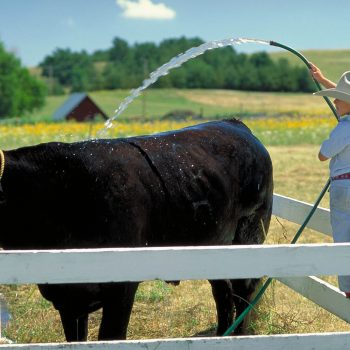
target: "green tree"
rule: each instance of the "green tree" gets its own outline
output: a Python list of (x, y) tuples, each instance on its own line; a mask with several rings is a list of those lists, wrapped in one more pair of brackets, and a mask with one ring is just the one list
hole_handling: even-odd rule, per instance
[(92, 55), (92, 57), (91, 57), (94, 62), (105, 62), (109, 61), (109, 56), (110, 58), (109, 52), (105, 50), (96, 50)]
[(170, 77), (168, 78), (171, 79), (171, 86), (175, 87), (176, 88), (185, 88), (187, 87), (186, 74), (186, 70), (181, 67), (176, 69), (175, 69), (166, 77)]
[(215, 72), (213, 68), (202, 60), (188, 62), (187, 69), (187, 88), (215, 88)]
[(92, 84), (90, 84), (96, 74), (94, 67), (92, 58), (84, 51), (80, 52), (73, 52), (69, 49), (56, 49), (52, 55), (46, 57), (40, 65), (42, 68), (42, 74), (47, 77), (54, 77), (62, 86), (71, 87), (76, 91), (80, 88), (82, 90), (89, 90), (93, 88)]
[(149, 73), (157, 68), (160, 64), (158, 54), (159, 56), (159, 50), (154, 43), (144, 43), (140, 44), (135, 44), (132, 51), (133, 60), (133, 64), (140, 72), (145, 73)]
[(112, 46), (109, 50), (109, 60), (111, 61), (118, 62), (122, 63), (129, 59), (130, 52), (128, 44), (125, 40), (124, 40), (117, 37), (113, 40), (113, 44)]
[(286, 91), (295, 92), (300, 91), (299, 89), (298, 82), (296, 78), (293, 73), (294, 73), (294, 70), (290, 68), (290, 66), (288, 60), (284, 58), (280, 58), (277, 63), (276, 68), (276, 73), (279, 79), (279, 82), (278, 91), (283, 91), (288, 92)]
[(193, 47), (198, 46), (204, 43), (204, 41), (198, 38), (192, 38), (188, 39), (184, 37), (177, 38), (163, 40), (158, 46), (159, 54), (159, 64), (163, 64), (167, 62), (172, 58), (184, 52)]
[(45, 87), (43, 83), (31, 76), (28, 70), (22, 67), (20, 61), (12, 54), (6, 51), (2, 43), (0, 41), (0, 118), (18, 116), (27, 112), (30, 112), (38, 108), (42, 107), (45, 101)]
[[(104, 50), (99, 50), (90, 55), (85, 52), (77, 53), (72, 52), (68, 49), (57, 49), (52, 55), (45, 58), (42, 64), (44, 76), (55, 77), (55, 81), (75, 91), (96, 89), (135, 88), (156, 69), (187, 50), (204, 43), (200, 38), (187, 38), (183, 37), (167, 39), (157, 45), (151, 42), (139, 43), (130, 45), (123, 39), (117, 37), (113, 40), (111, 48)], [(210, 50), (190, 61), (179, 68), (169, 71), (169, 74), (159, 79), (152, 87), (159, 88), (167, 87), (188, 88), (218, 88), (263, 91), (312, 91), (314, 87), (306, 69), (293, 66), (286, 60), (273, 61), (266, 52), (260, 52), (249, 55), (242, 53), (238, 54), (231, 46), (214, 50)]]
[(109, 89), (117, 89), (126, 88), (127, 79), (127, 75), (126, 75), (122, 65), (108, 63), (105, 68), (103, 73), (104, 81), (104, 88)]
[(315, 84), (310, 75), (307, 69), (308, 68), (300, 67), (294, 67), (294, 73), (298, 83), (299, 89), (300, 91), (307, 92), (311, 92), (315, 91)]

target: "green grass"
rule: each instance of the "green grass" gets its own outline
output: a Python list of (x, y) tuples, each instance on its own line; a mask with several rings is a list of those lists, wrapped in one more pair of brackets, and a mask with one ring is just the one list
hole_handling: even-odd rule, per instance
[[(297, 115), (329, 115), (329, 110), (323, 99), (304, 93), (280, 93), (248, 92), (227, 90), (183, 89), (150, 89), (134, 100), (118, 119), (125, 121), (143, 118), (143, 103), (146, 107), (144, 116), (146, 120), (152, 120), (159, 119), (167, 113), (174, 110), (191, 110), (197, 115), (201, 114), (208, 119), (214, 119), (231, 116), (242, 117), (256, 116)], [(123, 90), (93, 91), (89, 95), (105, 112), (109, 117), (113, 116), (115, 111), (124, 98), (129, 95), (129, 91)], [(52, 121), (52, 116), (57, 108), (69, 97), (65, 96), (48, 96), (45, 105), (42, 109), (16, 119), (7, 120), (8, 123), (47, 121)]]
[[(199, 334), (212, 335), (216, 322), (215, 308), (209, 285), (206, 281), (183, 281), (177, 288), (160, 281), (142, 283), (137, 293), (128, 331), (128, 339), (180, 337), (194, 336)], [(274, 281), (267, 291), (265, 296), (252, 315), (250, 331), (255, 334), (304, 333), (320, 332), (349, 331), (350, 325), (332, 315), (278, 282)], [(59, 341), (65, 341), (58, 314), (51, 305), (41, 297), (35, 286), (1, 286), (0, 290), (8, 302), (13, 318), (4, 334), (19, 343)], [(313, 203), (328, 178), (328, 165), (317, 160), (318, 146), (306, 145), (308, 146), (274, 146), (268, 147), (274, 166), (274, 176), (275, 192)], [(290, 242), (299, 226), (273, 216), (267, 239), (267, 244), (281, 244)], [(300, 243), (311, 243), (330, 242), (330, 238), (306, 228), (300, 239)], [(96, 340), (101, 313), (97, 312), (91, 315), (89, 323), (89, 340)], [(322, 201), (322, 206), (328, 207), (328, 197)], [(330, 280), (335, 281), (334, 276)]]
[[(182, 282), (178, 287), (170, 286), (161, 281), (143, 283), (138, 291), (127, 335), (130, 339), (176, 337), (194, 336), (204, 331), (211, 335), (216, 323), (215, 310), (209, 284), (203, 281)], [(313, 203), (328, 177), (328, 165), (317, 161), (318, 144), (330, 131), (319, 126), (314, 128), (268, 130), (267, 128), (253, 129), (254, 133), (267, 145), (274, 165), (274, 178), (275, 192)], [(222, 114), (231, 112), (276, 115), (287, 112), (293, 115), (329, 113), (328, 108), (322, 101), (307, 94), (283, 94), (247, 93), (234, 91), (206, 90), (149, 90), (146, 97), (149, 102), (149, 114), (158, 117), (170, 109), (187, 109), (189, 105), (204, 109), (205, 114)], [(271, 286), (252, 319), (251, 331), (258, 334), (294, 333), (336, 331), (349, 331), (349, 325), (316, 306), (277, 282)], [(17, 343), (65, 341), (58, 314), (51, 305), (42, 298), (35, 286), (2, 286), (0, 290), (8, 302), (13, 318), (4, 334)], [(289, 243), (296, 231), (297, 225), (273, 218), (268, 236), (268, 243)], [(108, 108), (113, 110), (121, 99), (127, 95), (127, 91), (104, 91), (90, 94), (108, 113)], [(32, 115), (33, 120), (46, 120), (66, 97), (49, 97), (46, 107), (41, 113)], [(101, 313), (97, 312), (91, 315), (89, 323), (89, 340), (96, 340)], [(301, 237), (301, 242), (329, 242), (329, 238), (324, 237), (310, 230), (306, 230)], [(141, 96), (126, 111), (125, 120), (131, 120), (141, 112)], [(322, 206), (328, 207), (328, 196), (322, 202)]]
[[(342, 50), (339, 49), (335, 50), (299, 50), (306, 58), (308, 60), (312, 62), (318, 66), (328, 78), (336, 82), (338, 81), (342, 73), (350, 70), (350, 49), (346, 49)], [(292, 64), (296, 64), (302, 66), (306, 66), (299, 58), (292, 54), (286, 51), (282, 51), (269, 54), (272, 58), (276, 60), (279, 58), (287, 58)]]
[[(283, 130), (258, 130), (260, 129), (253, 130), (254, 135), (266, 146), (282, 146), (301, 145), (305, 144), (316, 145), (320, 145), (328, 136), (332, 128), (320, 126), (319, 128), (315, 129), (306, 128), (290, 129), (287, 128)], [(250, 121), (247, 121), (248, 126)], [(280, 123), (283, 125), (283, 122)]]
[[(186, 98), (178, 94), (177, 90), (167, 89), (149, 89), (133, 101), (123, 113), (120, 117), (121, 120), (130, 119), (137, 119), (143, 117), (157, 119), (172, 110), (185, 109), (190, 109), (199, 114), (202, 104), (198, 103), (194, 103)], [(127, 90), (105, 90), (88, 93), (91, 97), (102, 109), (109, 117), (112, 117), (120, 103), (131, 93)], [(24, 116), (26, 121), (52, 121), (52, 116), (57, 108), (61, 106), (69, 95), (63, 95), (61, 96), (47, 96), (45, 106), (41, 109)], [(215, 112), (222, 112), (222, 108), (216, 108)], [(145, 104), (145, 114), (143, 110)]]
[(171, 292), (171, 288), (168, 284), (163, 281), (159, 280), (156, 280), (152, 285), (150, 284), (143, 288), (138, 289), (137, 294), (136, 292), (135, 300), (136, 302), (152, 304), (153, 303), (159, 303), (159, 302), (164, 300)]

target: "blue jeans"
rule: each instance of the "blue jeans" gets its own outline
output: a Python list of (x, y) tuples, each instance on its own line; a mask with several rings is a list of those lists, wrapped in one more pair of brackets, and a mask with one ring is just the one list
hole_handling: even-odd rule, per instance
[[(331, 223), (333, 235), (333, 239), (335, 243), (339, 243), (350, 242), (350, 180), (346, 179), (347, 180), (336, 180), (331, 182), (330, 191), (330, 209)], [(344, 292), (350, 292), (350, 276), (338, 276), (339, 289)], [(349, 268), (350, 271), (350, 265)]]

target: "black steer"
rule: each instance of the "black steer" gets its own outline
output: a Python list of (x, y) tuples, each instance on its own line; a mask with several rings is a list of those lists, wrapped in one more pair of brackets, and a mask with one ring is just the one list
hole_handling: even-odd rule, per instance
[[(5, 166), (0, 189), (0, 220), (1, 226), (0, 245), (5, 249), (42, 249), (203, 245), (250, 244), (262, 243), (268, 230), (271, 213), (273, 185), (271, 161), (267, 151), (244, 124), (236, 120), (200, 124), (183, 129), (154, 135), (110, 140), (94, 140), (69, 144), (63, 143), (49, 143), (4, 152)], [(42, 295), (53, 303), (60, 314), (67, 341), (85, 340), (87, 336), (87, 321), (89, 312), (104, 308), (98, 339), (124, 339), (138, 283), (113, 283), (38, 285)], [(257, 280), (253, 279), (210, 281), (217, 308), (218, 322), (217, 334), (222, 334), (232, 322), (234, 311), (238, 314), (242, 311), (255, 288)]]

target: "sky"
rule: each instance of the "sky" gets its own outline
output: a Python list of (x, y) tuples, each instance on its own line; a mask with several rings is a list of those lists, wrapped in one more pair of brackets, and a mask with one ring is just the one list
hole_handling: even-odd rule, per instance
[[(276, 41), (299, 50), (308, 49), (341, 49), (350, 48), (349, 22), (350, 4), (349, 0), (186, 0), (0, 0), (0, 41), (4, 43), (6, 50), (15, 53), (24, 66), (34, 66), (40, 63), (44, 57), (53, 53), (56, 48), (69, 48), (73, 51), (85, 50), (90, 53), (96, 50), (110, 48), (113, 40), (116, 36), (125, 40), (131, 45), (136, 43), (151, 42), (158, 43), (165, 39), (185, 36), (189, 38), (198, 37), (206, 41), (244, 37)], [(242, 52), (260, 51), (273, 48), (257, 44), (244, 44), (236, 49)]]

